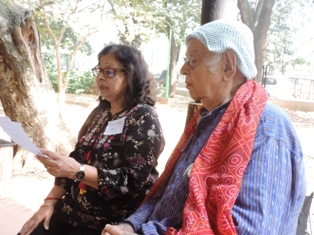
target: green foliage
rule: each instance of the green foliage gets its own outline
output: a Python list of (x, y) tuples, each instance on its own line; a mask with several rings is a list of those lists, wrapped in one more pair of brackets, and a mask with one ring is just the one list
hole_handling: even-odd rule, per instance
[[(50, 25), (51, 29), (58, 39), (59, 36), (60, 38), (60, 34), (63, 27), (67, 27), (62, 38), (60, 46), (63, 50), (69, 51), (73, 51), (78, 43), (79, 43), (80, 38), (76, 30), (76, 29), (66, 25), (66, 22), (62, 21), (56, 21), (55, 19), (51, 19)], [(35, 12), (35, 19), (36, 25), (41, 37), (41, 44), (50, 50), (53, 50), (55, 46), (52, 37), (50, 36), (46, 27), (43, 20), (42, 15), (40, 12)], [(79, 49), (82, 53), (89, 55), (92, 53), (92, 49), (90, 44), (86, 41)]]
[(92, 91), (95, 85), (95, 78), (90, 71), (86, 72), (83, 72), (83, 73), (77, 70), (73, 70), (75, 71), (71, 71), (70, 77), (68, 83), (67, 89), (66, 92), (69, 93), (81, 93), (88, 94), (92, 93)]
[(162, 33), (167, 35), (167, 38), (171, 27), (173, 33), (177, 44), (180, 44), (183, 40), (187, 32), (190, 31), (199, 25), (201, 12), (201, 1), (195, 0), (170, 0), (166, 1), (162, 0), (157, 1), (155, 0), (130, 0), (132, 1), (117, 0), (113, 1), (109, 0), (110, 6), (111, 6), (110, 13), (113, 14), (114, 24), (116, 24), (118, 31), (118, 35), (122, 43), (134, 46), (139, 48), (142, 42), (146, 42), (151, 39), (151, 35), (155, 33)]
[[(57, 85), (58, 92), (64, 92), (65, 83), (73, 86), (68, 89), (72, 92), (76, 92), (76, 87), (80, 86), (74, 81), (79, 80), (83, 82), (83, 87), (88, 86), (87, 84), (91, 83), (91, 79), (82, 79), (80, 74), (76, 71), (70, 71), (73, 67), (73, 59), (79, 50), (86, 55), (91, 55), (92, 51), (91, 45), (88, 42), (88, 37), (97, 32), (100, 25), (101, 25), (103, 16), (103, 9), (105, 0), (79, 0), (75, 1), (67, 0), (19, 0), (34, 12), (35, 20), (41, 39), (41, 44), (46, 50), (55, 53), (55, 57), (56, 63), (51, 63), (50, 58), (47, 58), (47, 68), (50, 79), (51, 79), (55, 90)], [(64, 58), (67, 57), (66, 64), (62, 63), (61, 58)], [(68, 68), (66, 73), (64, 72), (64, 68)], [(60, 82), (64, 83), (61, 85), (56, 83)], [(56, 74), (60, 77), (56, 78)]]
[[(104, 26), (101, 23), (104, 15), (111, 26), (107, 28), (114, 28), (117, 32), (120, 42), (124, 44), (140, 48), (141, 44), (150, 40), (152, 35), (156, 33), (161, 33), (168, 35), (171, 29), (177, 44), (179, 46), (187, 33), (199, 25), (201, 12), (201, 1), (197, 0), (132, 0), (128, 1), (120, 0), (80, 0), (76, 1), (66, 0), (42, 0), (43, 5), (39, 5), (39, 0), (20, 0), (33, 10), (37, 27), (41, 36), (41, 42), (43, 46), (52, 52), (57, 52), (56, 47), (62, 55), (56, 53), (54, 59), (58, 60), (66, 54), (76, 53), (76, 48), (80, 41), (86, 36)], [(83, 79), (84, 76), (77, 71), (69, 71), (68, 92), (75, 92), (81, 86), (88, 87), (91, 82), (88, 75)], [(52, 66), (46, 65), (51, 80), (55, 88), (58, 80), (56, 76), (57, 72), (56, 66)], [(89, 55), (91, 52), (91, 46), (86, 40), (79, 48), (80, 51)], [(63, 71), (62, 78), (67, 77)], [(71, 67), (70, 63), (67, 67)]]
[(279, 67), (280, 70), (284, 71), (286, 66), (291, 65), (300, 65), (308, 63), (305, 58), (299, 57), (298, 52), (298, 47), (300, 44), (300, 37), (299, 32), (304, 26), (304, 22), (308, 22), (308, 18), (312, 15), (306, 15), (306, 8), (313, 7), (309, 0), (277, 0), (275, 3), (274, 9), (271, 20), (271, 25), (268, 32), (268, 39), (269, 43), (266, 51), (265, 60), (266, 63), (275, 64)]
[[(72, 70), (71, 70), (70, 74), (67, 88), (66, 92), (71, 93), (82, 93), (87, 94), (91, 93), (95, 85), (95, 79), (91, 72), (92, 71), (87, 71), (83, 72), (76, 69)], [(58, 89), (58, 78), (57, 69), (55, 64), (54, 55), (50, 53), (43, 53), (43, 60), (46, 67), (48, 76), (51, 81), (52, 84), (55, 91), (59, 90)]]

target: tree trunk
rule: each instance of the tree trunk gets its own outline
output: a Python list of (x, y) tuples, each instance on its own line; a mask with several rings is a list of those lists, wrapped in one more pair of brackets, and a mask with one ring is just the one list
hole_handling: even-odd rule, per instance
[(240, 11), (242, 22), (246, 24), (252, 30), (254, 38), (255, 56), (255, 62), (257, 69), (257, 75), (255, 81), (262, 84), (263, 67), (264, 59), (264, 54), (266, 47), (267, 37), (267, 33), (270, 25), (271, 19), (272, 9), (276, 0), (259, 0), (257, 7), (253, 13), (248, 0), (238, 0), (238, 7)]
[[(257, 74), (255, 78), (254, 79), (257, 83), (262, 84), (263, 69), (265, 49), (266, 49), (264, 46), (264, 41), (257, 41), (254, 43), (255, 57), (255, 63), (257, 70)], [(255, 36), (254, 37), (255, 39)]]
[(236, 19), (237, 15), (235, 10), (237, 6), (237, 1), (235, 0), (203, 0), (202, 2), (201, 21), (201, 25), (202, 25), (209, 22), (223, 18), (231, 18)]
[(170, 56), (170, 84), (169, 88), (170, 87), (169, 91), (170, 97), (174, 96), (174, 95), (176, 91), (177, 70), (176, 69), (177, 59), (179, 51), (179, 47), (176, 44), (175, 39), (172, 33), (171, 47)]
[[(39, 35), (34, 21), (30, 11), (11, 1), (6, 3), (0, 3), (0, 98), (5, 114), (13, 121), (21, 123), (25, 131), (28, 135), (38, 147), (45, 148), (64, 154), (68, 154), (73, 149), (74, 139), (65, 125), (58, 107), (56, 96), (53, 90), (52, 85), (46, 74), (46, 71), (42, 62)], [(35, 155), (18, 147), (15, 150), (14, 163), (14, 170), (20, 170), (24, 165), (24, 169), (29, 169), (35, 167), (41, 168), (41, 164), (37, 165), (38, 161), (33, 157)]]

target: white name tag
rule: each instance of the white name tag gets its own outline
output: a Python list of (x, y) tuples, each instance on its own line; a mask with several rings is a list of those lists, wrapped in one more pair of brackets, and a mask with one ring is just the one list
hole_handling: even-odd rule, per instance
[(122, 117), (124, 118), (117, 119), (119, 120), (109, 121), (104, 133), (106, 135), (110, 135), (121, 134), (123, 130), (124, 125), (126, 117)]

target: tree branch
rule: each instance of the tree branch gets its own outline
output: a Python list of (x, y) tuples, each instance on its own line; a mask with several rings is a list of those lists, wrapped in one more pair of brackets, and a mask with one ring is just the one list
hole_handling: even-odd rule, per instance
[(67, 87), (68, 80), (71, 69), (72, 63), (73, 63), (73, 59), (75, 55), (79, 49), (83, 44), (84, 43), (86, 42), (87, 38), (98, 31), (99, 30), (94, 30), (90, 32), (84, 36), (76, 46), (74, 50), (71, 52), (69, 60), (67, 67), (67, 72), (66, 74), (64, 87)]
[(261, 13), (258, 19), (258, 23), (257, 24), (254, 32), (255, 36), (255, 40), (257, 40), (264, 41), (268, 30), (270, 25), (271, 17), (264, 17), (270, 15), (271, 15), (273, 6), (274, 6), (275, 0), (264, 0), (263, 6), (261, 10)]
[(255, 27), (254, 23), (253, 16), (250, 5), (248, 1), (249, 0), (238, 0), (238, 7), (241, 13), (241, 19), (244, 24), (248, 25), (251, 30), (254, 31), (254, 27)]
[(256, 7), (254, 14), (254, 25), (256, 25), (260, 16), (264, 1), (265, 0), (259, 0)]
[(42, 0), (39, 0), (40, 5), (43, 12), (44, 20), (46, 26), (49, 34), (51, 35), (56, 45), (59, 45), (59, 42), (53, 32), (52, 29), (51, 29), (47, 19), (46, 11), (45, 10), (45, 6), (43, 4)]

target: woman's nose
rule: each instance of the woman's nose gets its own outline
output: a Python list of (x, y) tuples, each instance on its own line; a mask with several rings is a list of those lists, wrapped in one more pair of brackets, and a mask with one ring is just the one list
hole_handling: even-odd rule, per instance
[(97, 79), (101, 80), (105, 80), (105, 76), (101, 73), (99, 73), (97, 77)]

